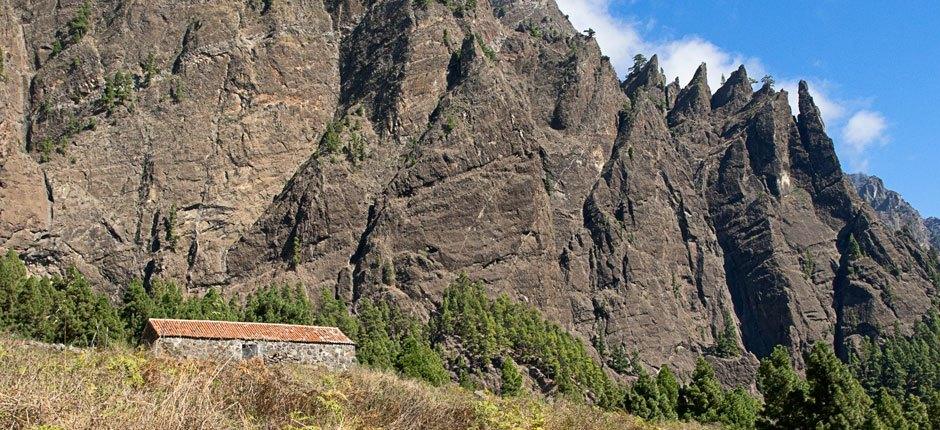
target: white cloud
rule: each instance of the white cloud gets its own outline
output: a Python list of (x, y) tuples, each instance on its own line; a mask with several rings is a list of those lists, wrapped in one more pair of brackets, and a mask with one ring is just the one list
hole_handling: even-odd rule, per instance
[(869, 152), (872, 147), (885, 144), (888, 139), (886, 132), (888, 125), (884, 116), (877, 112), (869, 110), (861, 110), (854, 113), (847, 121), (842, 129), (842, 141), (841, 148), (843, 148), (844, 158), (848, 165), (850, 170), (854, 171), (867, 172), (869, 168)]
[(567, 14), (573, 26), (580, 31), (590, 28), (596, 31), (595, 37), (603, 52), (610, 57), (613, 65), (622, 75), (632, 64), (632, 58), (636, 53), (649, 52), (650, 47), (642, 38), (638, 30), (640, 24), (633, 22), (627, 22), (614, 17), (607, 11), (611, 0), (559, 0), (558, 4), (560, 9)]
[[(843, 119), (845, 116), (847, 109), (843, 102), (834, 100), (829, 94), (829, 86), (826, 82), (822, 82), (811, 79), (806, 79), (808, 84), (811, 96), (819, 109), (826, 124), (834, 124)], [(798, 114), (798, 80), (792, 79), (786, 79), (777, 81), (776, 88), (788, 91), (789, 96), (788, 100), (794, 115)]]
[(665, 42), (653, 47), (660, 57), (660, 62), (668, 79), (678, 77), (681, 85), (687, 85), (699, 65), (704, 62), (707, 66), (709, 87), (714, 91), (720, 86), (722, 76), (727, 77), (743, 63), (751, 77), (759, 77), (764, 75), (765, 69), (758, 59), (752, 58), (746, 58), (740, 55), (729, 53), (708, 41), (695, 36)]
[(843, 133), (844, 140), (852, 149), (859, 152), (863, 151), (873, 144), (883, 142), (885, 137), (884, 135), (887, 125), (885, 118), (880, 113), (867, 110), (861, 110), (852, 115), (846, 124)]

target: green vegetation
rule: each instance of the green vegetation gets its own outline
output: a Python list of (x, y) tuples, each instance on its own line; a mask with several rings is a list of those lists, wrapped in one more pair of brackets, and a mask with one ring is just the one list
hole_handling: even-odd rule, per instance
[(850, 366), (867, 392), (873, 396), (883, 388), (896, 397), (903, 398), (909, 394), (928, 399), (936, 390), (940, 389), (940, 316), (935, 309), (927, 315), (922, 322), (916, 325), (911, 337), (904, 337), (898, 333), (878, 341), (869, 339), (864, 342), (850, 361)]
[(171, 250), (175, 251), (179, 238), (176, 232), (175, 228), (177, 212), (177, 208), (174, 204), (169, 210), (163, 221), (164, 221), (165, 238)]
[(759, 402), (740, 389), (728, 391), (722, 388), (711, 366), (703, 359), (699, 359), (693, 372), (691, 382), (679, 392), (679, 414), (682, 419), (699, 421), (705, 423), (721, 423), (730, 428), (753, 428), (760, 409)]
[(453, 116), (447, 116), (444, 123), (443, 124), (443, 129), (445, 133), (445, 134), (449, 135), (456, 127), (456, 122)]
[(157, 67), (155, 57), (153, 53), (149, 53), (145, 62), (141, 63), (141, 68), (143, 72), (143, 76), (141, 80), (141, 86), (146, 88), (150, 86), (154, 77), (160, 73), (160, 71)]
[(513, 361), (509, 358), (505, 358), (500, 369), (500, 377), (501, 381), (500, 390), (502, 395), (507, 396), (514, 396), (521, 393), (523, 386), (523, 376)]
[(184, 296), (182, 290), (174, 283), (156, 279), (152, 283), (147, 290), (140, 281), (133, 281), (123, 295), (123, 304), (120, 310), (120, 314), (126, 325), (129, 337), (129, 342), (136, 343), (145, 327), (148, 318), (168, 318), (235, 321), (242, 319), (242, 311), (236, 302), (226, 302), (216, 289), (209, 289), (203, 297), (190, 297)]
[(53, 43), (51, 55), (56, 56), (70, 46), (77, 44), (87, 33), (90, 27), (91, 7), (90, 2), (86, 1), (79, 8), (75, 16), (67, 23), (65, 29), (57, 31), (55, 39)]
[(764, 86), (772, 89), (775, 83), (775, 82), (774, 78), (770, 75), (765, 75), (761, 80), (761, 82)]
[(109, 77), (105, 76), (105, 85), (101, 96), (98, 102), (99, 107), (111, 115), (118, 106), (130, 106), (132, 102), (134, 86), (132, 74), (119, 71)]
[(648, 60), (643, 54), (636, 54), (633, 58), (634, 64), (629, 69), (629, 74), (631, 75), (636, 73), (640, 71), (646, 64)]
[[(41, 163), (49, 162), (54, 152), (65, 156), (67, 148), (70, 139), (81, 132), (87, 130), (92, 130), (97, 126), (97, 122), (95, 118), (89, 118), (85, 120), (80, 119), (71, 114), (68, 114), (65, 126), (58, 135), (47, 136), (39, 140), (38, 144), (29, 143), (27, 150), (37, 150), (40, 156), (39, 161)], [(45, 100), (39, 108), (39, 118), (44, 121), (51, 115), (52, 111), (51, 105)]]
[[(438, 386), (457, 379), (461, 386), (474, 389), (486, 388), (507, 397), (525, 397), (528, 384), (564, 399), (596, 404), (608, 410), (623, 410), (649, 421), (683, 420), (717, 424), (729, 428), (879, 428), (932, 429), (940, 425), (940, 316), (934, 311), (915, 330), (911, 338), (897, 335), (863, 343), (848, 365), (841, 362), (829, 345), (818, 344), (804, 356), (805, 378), (795, 372), (788, 350), (779, 346), (761, 362), (756, 381), (764, 403), (740, 389), (723, 388), (708, 361), (699, 359), (687, 385), (682, 385), (667, 365), (653, 375), (621, 344), (611, 349), (605, 363), (619, 373), (637, 377), (627, 386), (611, 379), (579, 340), (529, 306), (511, 301), (507, 295), (489, 298), (483, 285), (461, 275), (443, 294), (441, 302), (431, 312), (427, 325), (385, 301), (358, 300), (353, 310), (332, 291), (324, 290), (314, 305), (301, 285), (270, 286), (256, 290), (242, 301), (226, 299), (214, 288), (201, 295), (187, 295), (174, 283), (154, 278), (148, 285), (135, 281), (124, 291), (121, 305), (112, 305), (104, 295), (95, 292), (81, 274), (70, 268), (64, 277), (30, 277), (23, 262), (12, 251), (0, 260), (0, 329), (23, 337), (80, 346), (103, 346), (137, 342), (149, 317), (270, 322), (338, 326), (356, 342), (358, 362), (372, 368), (388, 370)], [(726, 312), (725, 333), (733, 338), (733, 318)], [(122, 360), (121, 369), (136, 369), (134, 361)]]
[(859, 244), (853, 233), (850, 233), (848, 238), (847, 245), (848, 255), (850, 259), (857, 259), (863, 255), (863, 253)]
[(801, 269), (805, 279), (810, 280), (816, 268), (816, 264), (810, 251), (807, 248), (804, 252), (800, 260)]
[[(330, 160), (335, 162), (337, 160), (336, 156), (342, 154), (346, 160), (354, 166), (357, 166), (368, 157), (365, 138), (361, 133), (361, 126), (358, 120), (352, 120), (347, 116), (341, 121), (333, 121), (327, 124), (324, 133), (321, 138), (320, 143), (321, 152), (330, 156)], [(363, 113), (361, 106), (356, 114), (362, 115)]]
[(313, 323), (313, 307), (301, 285), (290, 286), (283, 285), (263, 288), (249, 295), (241, 312), (241, 321), (293, 324), (303, 324), (308, 325)]
[(341, 141), (338, 129), (340, 127), (337, 123), (331, 122), (327, 124), (327, 125), (321, 140), (321, 146), (328, 154), (337, 154), (342, 148), (342, 141)]
[(439, 3), (450, 9), (453, 16), (457, 18), (463, 18), (476, 9), (477, 4), (476, 0), (438, 0)]
[(15, 253), (9, 251), (0, 261), (0, 327), (27, 337), (47, 342), (67, 343), (80, 346), (112, 344), (124, 338), (124, 324), (105, 296), (94, 292), (85, 278), (74, 269), (68, 270), (65, 277), (28, 277), (25, 266)]
[(394, 264), (392, 261), (386, 261), (382, 266), (382, 283), (385, 285), (396, 285), (396, 272)]
[(728, 310), (722, 309), (723, 321), (723, 326), (722, 330), (716, 337), (716, 352), (718, 356), (727, 358), (739, 356), (741, 352), (736, 340), (737, 334), (735, 321)]
[(538, 369), (546, 378), (546, 384), (562, 393), (584, 395), (601, 403), (615, 403), (616, 389), (601, 368), (590, 356), (582, 343), (558, 326), (544, 319), (537, 310), (514, 302), (504, 295), (494, 300), (487, 298), (482, 283), (470, 281), (466, 276), (460, 276), (454, 285), (445, 290), (440, 308), (430, 323), (432, 339), (440, 343), (458, 339), (471, 368), (483, 368), (493, 364), (498, 357), (508, 357), (522, 365)]
[(488, 59), (492, 61), (496, 61), (497, 55), (495, 51), (490, 46), (486, 44), (482, 37), (478, 35), (474, 35), (477, 43), (481, 50)]
[(187, 92), (185, 82), (178, 78), (174, 78), (172, 83), (169, 89), (169, 94), (173, 102), (178, 104), (182, 102), (186, 98)]

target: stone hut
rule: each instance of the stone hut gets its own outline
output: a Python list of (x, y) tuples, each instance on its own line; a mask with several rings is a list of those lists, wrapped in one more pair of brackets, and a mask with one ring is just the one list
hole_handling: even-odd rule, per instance
[(180, 357), (225, 360), (238, 360), (260, 358), (266, 363), (288, 362), (321, 365), (331, 369), (345, 369), (355, 364), (355, 344), (337, 328), (299, 325), (238, 322), (170, 319), (150, 319), (143, 333), (143, 340), (150, 345), (155, 353)]

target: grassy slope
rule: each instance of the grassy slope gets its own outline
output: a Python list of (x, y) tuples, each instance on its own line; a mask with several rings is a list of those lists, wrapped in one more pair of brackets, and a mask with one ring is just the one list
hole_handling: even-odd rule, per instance
[[(544, 399), (526, 396), (508, 399), (473, 393), (453, 385), (437, 388), (391, 374), (360, 367), (346, 372), (329, 372), (307, 366), (291, 365), (266, 366), (256, 362), (219, 363), (156, 357), (147, 352), (124, 349), (98, 350), (59, 350), (38, 344), (2, 337), (0, 341), (0, 428), (29, 428), (44, 424), (66, 429), (85, 428), (270, 428), (313, 429), (326, 428), (445, 429), (473, 428), (478, 429), (608, 429), (657, 428), (634, 417), (562, 400), (547, 403)], [(664, 428), (699, 427), (676, 423)]]

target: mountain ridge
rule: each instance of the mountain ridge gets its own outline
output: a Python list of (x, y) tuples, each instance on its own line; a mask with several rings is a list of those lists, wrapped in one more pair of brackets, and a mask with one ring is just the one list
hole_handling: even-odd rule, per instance
[(0, 246), (19, 251), (34, 270), (56, 272), (72, 264), (114, 293), (135, 278), (175, 277), (195, 291), (218, 286), (239, 294), (263, 283), (302, 281), (310, 290), (329, 288), (353, 305), (362, 297), (383, 298), (421, 315), (460, 272), (530, 304), (581, 337), (634, 349), (648, 366), (690, 370), (698, 354), (712, 354), (719, 334), (733, 323), (742, 357), (711, 358), (726, 381), (752, 381), (757, 361), (776, 344), (785, 344), (797, 359), (815, 341), (831, 342), (842, 355), (858, 339), (898, 327), (908, 331), (928, 309), (936, 287), (929, 282), (931, 267), (911, 238), (896, 234), (858, 196), (846, 178), (805, 82), (799, 83), (797, 116), (791, 110), (787, 93), (766, 85), (755, 92), (743, 66), (712, 94), (703, 64), (688, 85), (667, 84), (655, 56), (621, 81), (592, 37), (578, 33), (553, 2), (496, 1), (492, 2), (326, 1), (256, 8), (237, 1), (210, 5), (134, 4), (113, 0), (91, 6), (87, 33), (61, 47), (61, 29), (81, 15), (81, 3), (1, 1), (3, 18), (21, 24), (0, 30), (0, 42), (9, 47), (0, 133), (3, 143), (0, 195), (6, 203), (0, 214)]
[(883, 222), (888, 226), (899, 231), (903, 229), (908, 234), (922, 247), (932, 247), (940, 250), (940, 222), (934, 217), (923, 218), (920, 213), (898, 193), (886, 187), (882, 179), (876, 176), (862, 173), (854, 173), (849, 176), (861, 198), (865, 200), (881, 217)]

